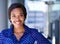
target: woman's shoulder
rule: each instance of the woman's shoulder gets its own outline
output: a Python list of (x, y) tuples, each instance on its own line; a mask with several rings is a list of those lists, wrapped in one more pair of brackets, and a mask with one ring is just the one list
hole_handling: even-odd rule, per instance
[(36, 33), (34, 34), (39, 33), (38, 30), (38, 29), (27, 27), (29, 26), (25, 26), (26, 31), (33, 33)]
[(2, 33), (6, 33), (11, 29), (4, 29), (0, 32)]
[(0, 44), (13, 44), (12, 40), (8, 38), (6, 38), (1, 32), (0, 35)]
[(10, 29), (4, 29), (0, 32), (5, 36), (6, 36), (10, 33)]
[(30, 31), (33, 36), (41, 35), (40, 31), (39, 33), (38, 30), (39, 29), (30, 28)]
[(30, 29), (31, 33), (39, 33), (38, 30), (39, 29), (31, 28)]

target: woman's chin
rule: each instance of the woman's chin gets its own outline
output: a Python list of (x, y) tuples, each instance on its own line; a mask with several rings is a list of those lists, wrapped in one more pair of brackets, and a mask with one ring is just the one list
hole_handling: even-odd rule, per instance
[(15, 25), (15, 27), (19, 27), (23, 25), (21, 24), (17, 24), (19, 25)]

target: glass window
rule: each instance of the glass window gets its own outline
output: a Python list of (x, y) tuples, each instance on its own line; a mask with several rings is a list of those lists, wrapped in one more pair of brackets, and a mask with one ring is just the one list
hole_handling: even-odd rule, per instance
[[(25, 22), (26, 24), (27, 25), (32, 28), (34, 28), (38, 29), (39, 32), (44, 32), (42, 33), (47, 32), (44, 34), (48, 34), (48, 28), (47, 30), (48, 24), (48, 19), (47, 15), (48, 17), (47, 13), (48, 9), (48, 5), (45, 4), (45, 2), (39, 1), (28, 1), (26, 0), (25, 2), (25, 6), (27, 9), (27, 18)], [(45, 32), (45, 30), (46, 30), (46, 31)]]

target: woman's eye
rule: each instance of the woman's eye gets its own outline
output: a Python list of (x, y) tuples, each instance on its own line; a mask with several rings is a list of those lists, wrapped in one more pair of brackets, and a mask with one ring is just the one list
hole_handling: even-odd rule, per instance
[(20, 17), (21, 15), (21, 17), (25, 15), (21, 14)]
[(14, 14), (12, 17), (16, 17)]
[(24, 15), (25, 14), (20, 14), (20, 17), (23, 17)]

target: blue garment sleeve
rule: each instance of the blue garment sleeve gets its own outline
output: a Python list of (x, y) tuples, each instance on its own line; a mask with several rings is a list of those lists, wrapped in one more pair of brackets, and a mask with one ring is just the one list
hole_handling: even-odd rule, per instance
[(44, 44), (51, 44), (49, 40), (48, 42), (48, 38), (47, 40), (40, 32), (37, 36), (37, 39), (38, 43), (36, 44), (41, 44), (39, 43)]
[(32, 33), (33, 38), (37, 41), (37, 44), (53, 44), (49, 42), (51, 41), (49, 41), (40, 33), (36, 30), (35, 29)]
[(2, 35), (2, 34), (0, 32), (0, 44), (2, 44), (2, 38), (3, 40)]
[(4, 37), (0, 32), (0, 44), (13, 44), (12, 40), (9, 40), (11, 39)]

